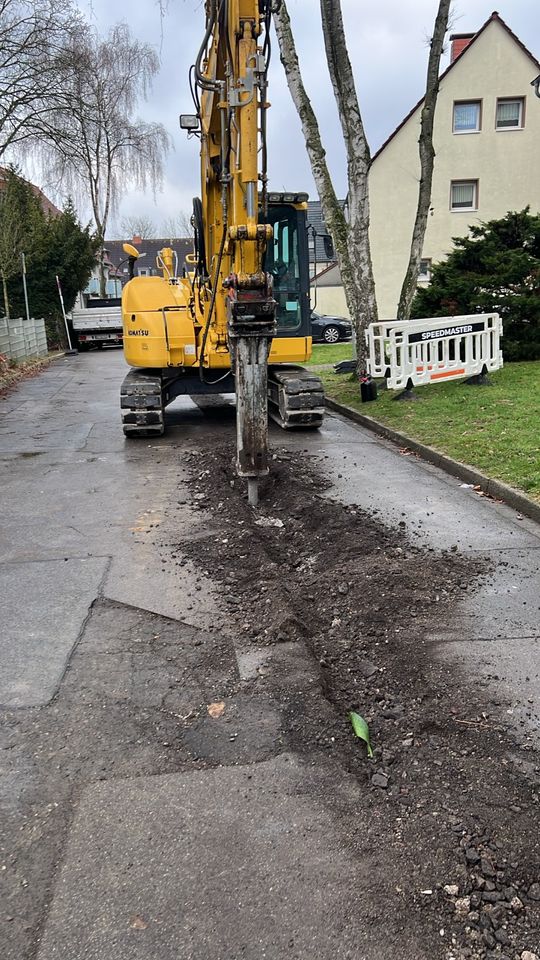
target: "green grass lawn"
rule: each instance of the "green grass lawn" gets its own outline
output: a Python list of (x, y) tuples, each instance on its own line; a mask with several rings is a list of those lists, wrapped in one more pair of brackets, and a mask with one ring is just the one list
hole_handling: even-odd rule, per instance
[(328, 344), (319, 344), (313, 345), (313, 350), (311, 360), (305, 365), (310, 366), (323, 366), (327, 364), (333, 364), (344, 359), (352, 359), (352, 342), (345, 342), (332, 345)]
[[(419, 400), (415, 402), (395, 402), (396, 391), (379, 391), (378, 401), (367, 404), (361, 404), (358, 387), (348, 376), (339, 376), (327, 370), (320, 371), (327, 395), (463, 462), (474, 466), (486, 474), (523, 490), (535, 500), (540, 501), (540, 362), (510, 364), (490, 376), (493, 385), (486, 387), (470, 387), (460, 381), (414, 388)], [(340, 345), (329, 350), (350, 349), (350, 345)]]

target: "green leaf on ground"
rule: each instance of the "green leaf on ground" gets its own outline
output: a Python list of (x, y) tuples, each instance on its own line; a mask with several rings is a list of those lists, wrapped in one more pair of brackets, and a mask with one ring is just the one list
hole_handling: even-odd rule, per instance
[(367, 749), (367, 754), (370, 759), (373, 755), (373, 753), (370, 742), (369, 727), (367, 723), (363, 717), (354, 711), (349, 712), (349, 716), (355, 735), (366, 743)]

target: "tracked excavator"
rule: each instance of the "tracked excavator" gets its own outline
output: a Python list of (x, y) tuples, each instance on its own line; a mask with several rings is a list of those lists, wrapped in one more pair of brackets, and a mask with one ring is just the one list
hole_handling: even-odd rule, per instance
[(250, 503), (257, 503), (259, 477), (268, 472), (267, 437), (269, 416), (284, 428), (320, 426), (325, 402), (320, 379), (299, 366), (311, 356), (306, 194), (268, 192), (267, 153), (267, 78), (270, 55), (271, 0), (205, 0), (206, 27), (202, 44), (189, 76), (195, 111), (179, 118), (181, 127), (200, 140), (201, 196), (193, 201), (194, 251), (180, 277), (172, 248), (164, 248), (157, 257), (158, 276), (135, 276), (137, 249), (129, 244), (123, 246), (129, 260), (129, 280), (123, 291), (122, 304), (125, 357), (131, 368), (121, 387), (121, 415), (126, 437), (149, 437), (165, 433), (165, 408), (176, 396), (235, 392), (237, 415), (237, 473), (247, 478)]

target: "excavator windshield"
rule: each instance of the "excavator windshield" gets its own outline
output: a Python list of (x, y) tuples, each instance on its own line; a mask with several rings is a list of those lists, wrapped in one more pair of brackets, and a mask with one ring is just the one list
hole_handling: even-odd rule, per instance
[(264, 270), (272, 274), (274, 287), (274, 297), (277, 303), (278, 336), (306, 336), (309, 324), (309, 289), (308, 256), (305, 210), (286, 204), (270, 204), (265, 221), (273, 226), (273, 238), (268, 242), (264, 262)]

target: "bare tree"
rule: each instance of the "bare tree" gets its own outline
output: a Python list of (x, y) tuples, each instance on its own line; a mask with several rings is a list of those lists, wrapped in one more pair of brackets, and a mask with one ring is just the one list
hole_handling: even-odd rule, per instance
[(421, 113), (421, 127), (419, 140), (420, 172), (418, 203), (412, 238), (409, 262), (403, 283), (398, 308), (398, 320), (409, 320), (412, 303), (416, 292), (421, 259), (431, 199), (432, 183), (435, 155), (433, 144), (433, 131), (435, 111), (439, 87), (439, 70), (445, 35), (448, 28), (451, 0), (440, 0), (430, 45), (426, 83), (426, 91)]
[[(48, 166), (49, 178), (90, 201), (97, 234), (103, 244), (109, 218), (128, 186), (144, 189), (149, 183), (154, 190), (162, 180), (163, 163), (170, 145), (170, 138), (161, 124), (145, 122), (133, 115), (140, 96), (146, 95), (159, 64), (157, 55), (151, 46), (132, 38), (128, 26), (119, 23), (110, 32), (107, 40), (101, 40), (90, 27), (75, 37), (66, 53), (67, 80), (62, 101), (49, 115), (47, 129), (41, 132), (41, 153)], [(105, 272), (102, 261), (100, 273), (101, 296), (105, 294)]]
[(289, 89), (299, 115), (314, 178), (321, 202), (325, 222), (334, 241), (348, 308), (356, 333), (358, 373), (364, 373), (366, 366), (366, 353), (364, 333), (370, 323), (377, 321), (377, 308), (368, 233), (369, 219), (368, 178), (371, 160), (360, 111), (344, 30), (340, 0), (320, 0), (321, 13), (327, 60), (342, 129), (347, 158), (348, 194), (348, 219), (342, 210), (329, 172), (318, 123), (302, 79), (289, 16), (285, 0), (280, 1), (274, 11), (274, 21), (279, 43), (281, 60), (285, 69)]
[(121, 232), (124, 236), (129, 238), (139, 236), (143, 239), (156, 238), (156, 228), (154, 223), (150, 218), (143, 215), (134, 215), (128, 216), (122, 218), (120, 225)]
[[(348, 308), (355, 327), (357, 342), (357, 366), (360, 374), (365, 367), (364, 330), (378, 318), (369, 241), (369, 174), (371, 163), (345, 38), (340, 0), (319, 0), (327, 61), (341, 124), (347, 159), (348, 193), (348, 220), (341, 211), (328, 168), (317, 120), (303, 83), (285, 0), (276, 0), (274, 19), (283, 63), (289, 88), (300, 118), (313, 173), (328, 228), (334, 239)], [(416, 286), (430, 203), (434, 160), (433, 141), (433, 123), (438, 91), (438, 79), (441, 54), (449, 19), (450, 0), (440, 0), (431, 44), (419, 143), (421, 163), (418, 210), (413, 231), (410, 260), (400, 300), (399, 316), (408, 318)]]
[(181, 210), (176, 216), (170, 216), (163, 222), (162, 231), (163, 236), (167, 237), (171, 240), (180, 238), (185, 239), (190, 239), (193, 235), (193, 227), (191, 223), (191, 215)]
[(10, 148), (32, 137), (40, 130), (43, 119), (49, 114), (56, 95), (63, 88), (64, 68), (62, 52), (69, 37), (80, 30), (82, 23), (79, 11), (67, 0), (0, 0), (0, 157)]

